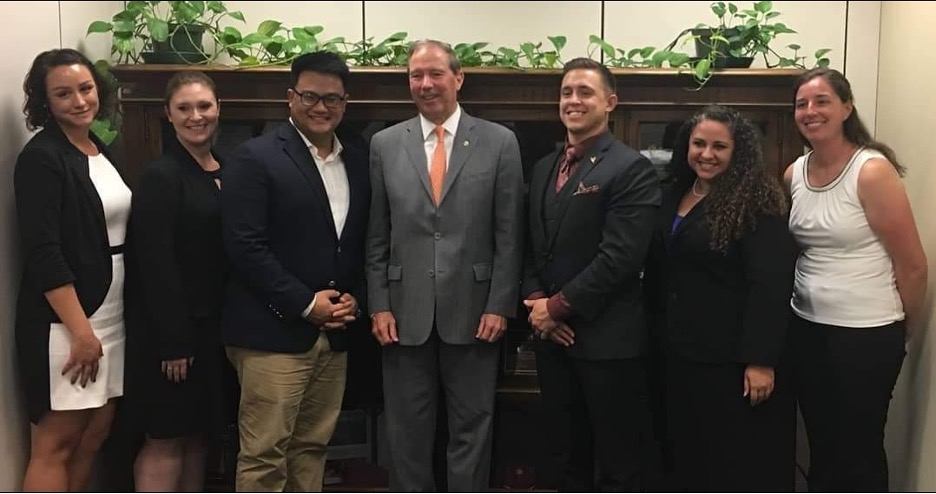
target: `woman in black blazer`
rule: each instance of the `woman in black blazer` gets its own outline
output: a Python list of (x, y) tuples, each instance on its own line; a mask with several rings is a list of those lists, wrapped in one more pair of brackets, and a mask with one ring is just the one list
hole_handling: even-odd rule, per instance
[(787, 225), (788, 202), (780, 185), (764, 168), (759, 133), (753, 124), (731, 109), (712, 105), (683, 124), (674, 147), (671, 170), (674, 180), (665, 186), (658, 233), (647, 270), (648, 295), (656, 298), (655, 310), (665, 363), (664, 396), (673, 489), (693, 491), (792, 491), (794, 486), (794, 405), (779, 367), (786, 337), (795, 250)]
[(26, 95), (24, 112), (29, 130), (42, 129), (24, 146), (15, 164), (14, 183), (19, 228), (25, 264), (17, 301), (15, 332), (18, 370), (24, 386), (31, 424), (31, 453), (23, 485), (25, 491), (87, 490), (95, 454), (108, 435), (116, 406), (115, 398), (123, 395), (124, 332), (123, 313), (123, 245), (131, 194), (102, 143), (89, 131), (94, 118), (108, 113), (114, 99), (112, 90), (86, 57), (72, 49), (45, 51), (36, 57), (23, 85)]
[(166, 85), (166, 115), (175, 132), (166, 138), (165, 153), (143, 169), (134, 198), (130, 223), (128, 291), (128, 355), (132, 359), (128, 381), (128, 404), (147, 436), (134, 464), (136, 491), (202, 491), (207, 436), (222, 425), (223, 358), (219, 337), (220, 306), (228, 266), (221, 241), (219, 206), (222, 160), (212, 147), (219, 120), (219, 103), (213, 81), (201, 71), (178, 72)]

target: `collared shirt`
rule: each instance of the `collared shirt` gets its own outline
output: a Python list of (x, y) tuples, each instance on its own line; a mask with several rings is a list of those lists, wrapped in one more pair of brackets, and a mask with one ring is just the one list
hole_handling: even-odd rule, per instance
[[(420, 121), (424, 139), (424, 145), (427, 162), (427, 170), (431, 170), (432, 159), (437, 143), (437, 139), (435, 135), (435, 130), (436, 124), (430, 121), (420, 113)], [(446, 151), (446, 171), (449, 166), (450, 158), (454, 143), (454, 137), (457, 130), (461, 114), (460, 105), (457, 105), (454, 113), (442, 124), (445, 129), (445, 139), (444, 143)]]
[[(324, 184), (336, 230), (336, 234), (340, 238), (346, 221), (350, 204), (350, 189), (345, 166), (341, 157), (342, 145), (335, 135), (332, 152), (324, 158), (320, 157), (316, 146), (310, 142), (297, 127), (299, 133), (313, 158)], [(289, 123), (295, 125), (291, 118)]]

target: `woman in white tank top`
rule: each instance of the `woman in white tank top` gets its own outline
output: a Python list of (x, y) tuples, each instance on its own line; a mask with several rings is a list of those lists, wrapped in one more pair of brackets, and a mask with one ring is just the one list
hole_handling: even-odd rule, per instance
[(905, 356), (904, 341), (920, 314), (926, 287), (927, 263), (901, 178), (903, 171), (890, 147), (873, 140), (857, 115), (849, 82), (836, 70), (821, 68), (806, 73), (797, 81), (795, 101), (795, 125), (812, 150), (795, 161), (785, 172), (784, 179), (792, 194), (790, 229), (802, 249), (797, 262), (791, 307), (794, 313), (791, 333), (795, 370), (794, 382), (810, 445), (809, 491), (887, 491), (888, 485), (887, 463), (883, 445), (884, 429), (891, 394)]

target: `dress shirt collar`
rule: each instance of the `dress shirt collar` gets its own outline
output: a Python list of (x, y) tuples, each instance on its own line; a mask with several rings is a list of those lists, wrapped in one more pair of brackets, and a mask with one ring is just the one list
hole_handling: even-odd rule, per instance
[(343, 146), (337, 136), (333, 134), (333, 143), (332, 152), (326, 157), (324, 159), (319, 156), (317, 147), (296, 127), (294, 122), (290, 117), (289, 121), (296, 129), (308, 149), (316, 161), (321, 160), (327, 163), (337, 158), (343, 150)]
[[(454, 136), (457, 130), (459, 123), (461, 114), (460, 105), (456, 105), (456, 108), (452, 115), (442, 124), (448, 134)], [(436, 124), (430, 121), (420, 113), (419, 117), (424, 139), (424, 141), (429, 139), (429, 136), (433, 134), (435, 130)]]

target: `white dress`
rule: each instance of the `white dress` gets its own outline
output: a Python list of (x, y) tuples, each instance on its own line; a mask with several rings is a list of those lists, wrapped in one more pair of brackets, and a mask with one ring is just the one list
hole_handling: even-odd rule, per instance
[[(69, 357), (71, 349), (71, 334), (63, 323), (50, 324), (49, 349), (50, 401), (52, 410), (75, 410), (97, 408), (106, 404), (109, 399), (123, 395), (125, 340), (123, 293), (124, 283), (124, 256), (121, 252), (112, 254), (112, 281), (102, 304), (89, 318), (94, 333), (101, 342), (103, 351), (96, 380), (82, 387), (80, 382), (71, 383), (71, 372), (63, 376), (61, 371)], [(126, 233), (126, 226), (130, 211), (131, 193), (114, 167), (103, 154), (89, 157), (89, 171), (91, 180), (102, 202), (106, 221), (109, 244), (113, 247), (123, 245)]]

